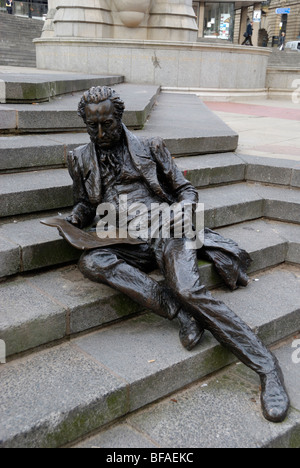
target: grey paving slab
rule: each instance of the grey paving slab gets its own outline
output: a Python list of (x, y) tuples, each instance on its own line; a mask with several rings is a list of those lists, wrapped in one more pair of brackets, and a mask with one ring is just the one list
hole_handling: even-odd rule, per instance
[[(57, 230), (40, 224), (40, 218), (35, 218), (24, 221), (15, 220), (9, 223), (0, 224), (0, 238), (14, 244), (20, 250), (18, 271), (28, 271), (48, 266), (57, 265), (79, 258), (79, 252), (60, 237)], [(0, 277), (6, 275), (2, 275), (2, 270), (0, 270)]]
[(6, 85), (6, 103), (13, 103), (27, 102), (31, 103), (37, 101), (46, 101), (55, 96), (79, 91), (88, 89), (92, 86), (112, 86), (123, 82), (124, 77), (120, 76), (86, 75), (82, 74), (41, 72), (40, 73), (37, 69), (35, 73), (23, 72), (22, 74), (18, 73), (1, 73), (1, 77)]
[(300, 188), (300, 171), (298, 168), (297, 170), (295, 169), (292, 174), (292, 178), (291, 183), (292, 186)]
[(193, 95), (175, 94), (161, 93), (157, 100), (157, 104), (153, 109), (150, 117), (141, 134), (143, 136), (159, 135), (168, 140), (168, 147), (173, 155), (186, 155), (229, 152), (236, 150), (238, 142), (238, 135), (231, 129), (202, 103), (197, 96)]
[(0, 339), (4, 340), (6, 344), (7, 356), (62, 338), (66, 335), (66, 311), (62, 306), (55, 302), (50, 298), (31, 286), (26, 280), (21, 278), (12, 282), (0, 284)]
[(77, 147), (89, 142), (89, 137), (87, 133), (76, 133), (72, 134), (65, 133), (61, 134), (28, 135), (6, 136), (0, 136), (0, 172), (10, 171), (15, 172), (22, 170), (32, 170), (42, 168), (46, 168), (49, 166), (62, 166), (66, 165), (66, 159), (68, 152)]
[(276, 230), (278, 223), (269, 221), (265, 219), (259, 219), (219, 229), (217, 230), (223, 237), (233, 239), (242, 248), (249, 252), (251, 256), (252, 263), (249, 269), (250, 272), (261, 270), (285, 262), (289, 246), (288, 233), (289, 232), (288, 225), (286, 231), (287, 236), (285, 236)]
[(250, 181), (254, 181), (282, 185), (299, 186), (297, 181), (300, 173), (300, 163), (292, 160), (284, 160), (243, 155), (240, 155), (241, 159), (247, 163), (246, 174), (246, 179)]
[(15, 110), (10, 108), (2, 109), (2, 105), (1, 107), (0, 116), (0, 130), (15, 130), (17, 127), (17, 115)]
[(265, 216), (279, 220), (288, 221), (296, 223), (300, 223), (300, 192), (297, 188), (293, 189), (287, 188), (279, 188), (268, 186), (259, 185), (255, 185), (255, 189), (257, 193), (263, 197), (265, 201), (264, 212)]
[[(279, 235), (288, 240), (288, 249), (286, 255), (286, 261), (293, 263), (300, 263), (300, 226), (296, 224), (279, 222), (272, 222), (273, 228), (276, 233), (277, 231)], [(268, 222), (271, 223), (271, 221)]]
[(0, 446), (14, 448), (32, 448), (58, 447), (123, 415), (127, 410), (127, 393), (126, 384), (72, 345), (66, 344), (5, 365), (0, 367), (0, 415)]
[(19, 246), (1, 237), (0, 238), (0, 277), (3, 277), (13, 275), (19, 272), (20, 264), (20, 253)]
[(152, 314), (147, 314), (129, 320), (123, 323), (75, 340), (76, 345), (112, 371), (126, 380), (130, 385), (130, 410), (134, 410), (143, 406), (188, 384), (192, 381), (200, 378), (207, 373), (208, 368), (213, 371), (232, 362), (233, 357), (226, 351), (220, 348), (210, 334), (206, 334), (200, 346), (190, 353), (181, 346), (178, 335), (179, 328), (177, 323), (168, 321)]
[(131, 315), (141, 310), (141, 307), (125, 296), (118, 293), (106, 285), (97, 284), (85, 279), (75, 266), (68, 267), (43, 274), (32, 275), (27, 277), (30, 284), (42, 291), (48, 296), (62, 304), (68, 312), (68, 333), (77, 333)]
[(245, 163), (237, 156), (233, 153), (220, 153), (222, 154), (207, 155), (177, 158), (175, 162), (188, 180), (190, 180), (193, 185), (198, 188), (205, 186), (218, 184), (222, 183), (223, 184), (246, 180), (245, 179)]
[[(247, 323), (253, 328), (259, 331), (259, 334), (267, 344), (280, 340), (293, 333), (297, 332), (300, 328), (300, 266), (295, 267), (283, 265), (273, 269), (266, 273), (261, 272), (251, 276), (252, 280), (248, 287), (239, 289), (232, 294), (228, 290), (220, 289), (216, 292), (217, 297), (224, 302), (234, 311)], [(284, 320), (282, 320), (282, 314), (284, 314)]]
[[(147, 409), (127, 418), (125, 422), (136, 431), (164, 448), (256, 448), (271, 447), (300, 448), (299, 432), (300, 418), (300, 413), (292, 407), (286, 420), (280, 424), (276, 424), (266, 421), (261, 414), (260, 402), (258, 386), (260, 382), (242, 365), (237, 365), (210, 378), (206, 379), (182, 392), (176, 393), (157, 404), (151, 406)], [(295, 368), (285, 366), (290, 349), (288, 345), (276, 353), (284, 370), (288, 389), (291, 394), (293, 407), (294, 405), (294, 384), (299, 382), (299, 372), (295, 376)], [(107, 434), (103, 431), (99, 436), (100, 440), (105, 440)], [(127, 447), (128, 440), (123, 439), (123, 448)], [(116, 426), (114, 430), (117, 435), (116, 429), (120, 426)], [(112, 444), (118, 440), (111, 440)]]
[(112, 448), (110, 449), (124, 448), (124, 447), (133, 449), (140, 448), (156, 448), (159, 446), (155, 444), (148, 438), (134, 429), (134, 428), (129, 425), (125, 424), (120, 424), (100, 433), (93, 437), (87, 439), (82, 442), (77, 444), (74, 448), (85, 448), (83, 449), (92, 448)]
[(216, 187), (210, 189), (206, 188), (199, 190), (199, 202), (204, 203), (205, 213), (205, 225), (213, 227), (219, 227), (262, 217), (263, 215), (263, 199), (261, 195), (258, 195), (254, 189), (246, 184), (236, 184), (228, 186)]
[(27, 136), (4, 136), (0, 137), (0, 171), (10, 171), (18, 169), (28, 169), (48, 166), (63, 165), (65, 164), (65, 147), (51, 140), (44, 136), (37, 135), (34, 137), (25, 135)]

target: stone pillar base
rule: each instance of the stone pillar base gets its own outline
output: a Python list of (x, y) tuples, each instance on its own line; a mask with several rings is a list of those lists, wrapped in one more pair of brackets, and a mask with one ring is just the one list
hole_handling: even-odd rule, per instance
[(35, 40), (37, 55), (37, 68), (43, 69), (82, 72), (93, 74), (124, 75), (127, 82), (153, 84), (166, 87), (185, 88), (207, 88), (244, 89), (246, 82), (249, 89), (265, 89), (267, 65), (271, 50), (266, 48), (246, 47), (235, 45), (230, 45), (149, 41), (130, 41), (118, 39), (105, 40), (69, 38), (61, 39), (50, 38)]

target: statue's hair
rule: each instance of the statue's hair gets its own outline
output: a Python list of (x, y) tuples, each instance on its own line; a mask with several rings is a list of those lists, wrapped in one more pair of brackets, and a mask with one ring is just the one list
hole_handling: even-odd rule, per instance
[(125, 109), (125, 105), (116, 91), (108, 87), (104, 86), (100, 86), (96, 87), (93, 87), (84, 93), (79, 103), (78, 108), (78, 114), (84, 121), (86, 124), (86, 114), (85, 109), (87, 104), (98, 104), (107, 100), (109, 100), (113, 103), (114, 107), (114, 114), (117, 119), (121, 120)]

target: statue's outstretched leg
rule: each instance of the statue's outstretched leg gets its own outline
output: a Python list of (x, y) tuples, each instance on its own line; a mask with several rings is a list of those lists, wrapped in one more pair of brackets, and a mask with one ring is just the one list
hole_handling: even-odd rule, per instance
[(261, 397), (263, 410), (266, 419), (276, 422), (280, 422), (285, 419), (289, 406), (289, 400), (284, 385), (283, 377), (276, 358), (266, 347), (245, 322), (244, 322), (222, 302), (216, 300), (211, 294), (201, 283), (198, 270), (196, 250), (187, 249), (185, 239), (170, 239), (163, 242), (162, 254), (159, 265), (163, 259), (163, 272), (165, 276), (167, 285), (172, 291), (184, 308), (189, 311), (204, 328), (210, 331), (219, 342), (226, 347), (246, 365), (260, 375), (262, 391)]

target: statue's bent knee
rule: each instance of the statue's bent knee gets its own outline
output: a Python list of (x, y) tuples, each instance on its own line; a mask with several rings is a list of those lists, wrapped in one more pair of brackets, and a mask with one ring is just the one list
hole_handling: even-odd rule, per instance
[(100, 249), (98, 250), (90, 251), (83, 254), (80, 259), (78, 265), (79, 269), (85, 276), (89, 277), (97, 274), (98, 280), (101, 275), (101, 271), (105, 272), (104, 271), (113, 267), (117, 265), (121, 261), (117, 258), (116, 254), (109, 250), (105, 249)]

